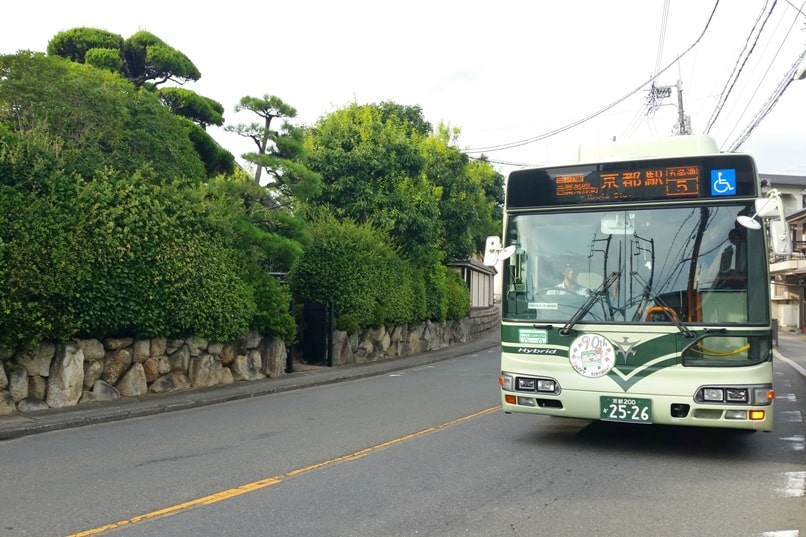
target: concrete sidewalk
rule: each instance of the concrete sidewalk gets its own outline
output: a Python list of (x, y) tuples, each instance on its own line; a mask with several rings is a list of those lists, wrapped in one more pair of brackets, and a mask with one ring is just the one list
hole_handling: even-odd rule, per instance
[(23, 414), (19, 413), (7, 416), (0, 416), (0, 441), (33, 434), (182, 410), (229, 401), (257, 397), (265, 395), (378, 375), (483, 351), (500, 345), (500, 331), (493, 332), (470, 342), (413, 356), (388, 359), (370, 363), (337, 367), (315, 366), (301, 366), (298, 371), (276, 378), (267, 378), (259, 381), (241, 382), (208, 388), (163, 394), (152, 394), (106, 402), (96, 402), (70, 407)]
[(774, 351), (774, 357), (796, 369), (802, 376), (806, 377), (806, 334), (794, 332), (787, 332), (779, 331), (778, 336), (778, 344)]

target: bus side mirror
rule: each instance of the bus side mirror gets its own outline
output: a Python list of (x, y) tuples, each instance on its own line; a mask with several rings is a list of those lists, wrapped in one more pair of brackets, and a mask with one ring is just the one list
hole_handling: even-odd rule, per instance
[(764, 198), (755, 199), (755, 214), (752, 216), (740, 215), (736, 217), (736, 221), (742, 226), (751, 230), (757, 230), (761, 229), (761, 224), (754, 218), (758, 217), (770, 219), (777, 216), (778, 220), (770, 222), (770, 232), (773, 252), (777, 255), (788, 255), (792, 253), (792, 245), (787, 224), (782, 200), (778, 191), (773, 189), (768, 192)]
[(495, 236), (489, 236), (486, 240), (483, 264), (487, 266), (495, 266), (500, 261), (502, 261), (510, 257), (515, 251), (515, 246), (501, 247), (501, 241), (499, 237)]

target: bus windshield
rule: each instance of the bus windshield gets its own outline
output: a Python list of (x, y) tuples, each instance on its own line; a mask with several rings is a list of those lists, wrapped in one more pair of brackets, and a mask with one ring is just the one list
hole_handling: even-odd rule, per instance
[[(625, 210), (571, 211), (511, 214), (508, 218), (506, 244), (515, 246), (515, 253), (504, 263), (502, 312), (505, 319), (547, 322), (566, 322), (576, 315), (578, 323), (670, 323), (685, 327), (693, 324), (770, 323), (767, 308), (751, 307), (769, 300), (762, 233), (751, 233), (736, 223), (736, 215), (752, 212), (752, 204), (736, 203), (723, 205), (630, 207)], [(579, 318), (580, 308), (588, 310)]]

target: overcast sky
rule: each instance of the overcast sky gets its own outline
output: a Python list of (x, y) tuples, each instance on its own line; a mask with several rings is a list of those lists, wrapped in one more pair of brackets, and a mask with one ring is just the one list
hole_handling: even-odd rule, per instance
[[(559, 164), (581, 144), (604, 143), (611, 139), (640, 139), (670, 135), (678, 119), (677, 88), (653, 114), (647, 114), (648, 83), (657, 72), (656, 86), (681, 86), (684, 113), (690, 117), (694, 134), (710, 132), (724, 151), (730, 148), (767, 105), (806, 49), (804, 0), (562, 0), (488, 1), (410, 0), (396, 3), (358, 0), (229, 1), (225, 3), (141, 0), (133, 3), (87, 0), (64, 2), (30, 0), (4, 5), (0, 53), (9, 54), (24, 49), (43, 51), (56, 33), (81, 26), (104, 29), (126, 38), (144, 29), (186, 54), (202, 73), (200, 81), (184, 86), (223, 104), (227, 124), (248, 123), (254, 118), (232, 111), (242, 96), (276, 95), (298, 110), (297, 124), (311, 125), (326, 114), (354, 102), (361, 104), (388, 101), (422, 107), (426, 120), (461, 128), (460, 147), (465, 150), (517, 145), (509, 149), (485, 153), (504, 174), (522, 164)], [(806, 174), (806, 80), (793, 82), (738, 150), (754, 154), (762, 173)], [(252, 143), (214, 128), (209, 132), (236, 156), (255, 149)]]

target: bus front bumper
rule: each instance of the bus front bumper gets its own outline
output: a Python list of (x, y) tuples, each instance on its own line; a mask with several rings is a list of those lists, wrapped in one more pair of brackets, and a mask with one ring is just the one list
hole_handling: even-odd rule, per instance
[(502, 410), (506, 413), (527, 413), (571, 418), (645, 424), (674, 425), (768, 431), (773, 430), (773, 403), (757, 406), (704, 403), (698, 403), (687, 397), (668, 395), (641, 395), (565, 390), (558, 396), (501, 391)]

